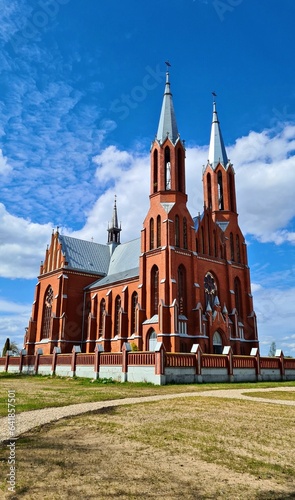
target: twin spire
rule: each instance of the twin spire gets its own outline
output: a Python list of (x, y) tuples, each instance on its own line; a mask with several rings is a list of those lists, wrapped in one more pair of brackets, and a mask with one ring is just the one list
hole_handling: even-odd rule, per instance
[[(168, 137), (174, 145), (179, 137), (179, 135), (170, 87), (169, 73), (167, 70), (166, 75), (166, 80), (165, 89), (162, 106), (156, 139), (162, 144), (166, 139)], [(216, 102), (213, 102), (213, 116), (210, 141), (208, 162), (214, 170), (220, 162), (225, 168), (229, 162), (225, 148), (216, 109)]]
[(168, 136), (172, 143), (176, 144), (175, 143), (179, 136), (177, 124), (174, 109), (171, 90), (170, 89), (169, 73), (167, 70), (166, 75), (166, 80), (164, 96), (162, 106), (161, 112), (158, 129), (157, 133), (156, 138), (161, 144), (165, 141)]
[(226, 152), (217, 113), (216, 108), (216, 104), (217, 103), (213, 102), (213, 117), (211, 129), (211, 133), (209, 151), (209, 155), (208, 162), (214, 170), (220, 162), (226, 169), (226, 167), (229, 161)]
[[(174, 145), (179, 138), (179, 135), (170, 87), (169, 73), (167, 70), (166, 77), (165, 89), (162, 106), (156, 139), (157, 139), (161, 145), (168, 137)], [(220, 162), (226, 169), (229, 162), (225, 148), (216, 109), (216, 102), (213, 102), (213, 117), (211, 131), (208, 162), (214, 170)], [(108, 232), (108, 243), (112, 243), (119, 244), (121, 228), (118, 223), (116, 200), (116, 196), (115, 196), (112, 219), (111, 223), (109, 223)]]

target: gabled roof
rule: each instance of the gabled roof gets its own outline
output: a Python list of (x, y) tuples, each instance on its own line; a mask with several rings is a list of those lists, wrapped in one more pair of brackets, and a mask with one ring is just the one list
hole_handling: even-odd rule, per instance
[(131, 278), (135, 277), (139, 275), (139, 267), (140, 245), (140, 239), (136, 239), (129, 242), (122, 244), (118, 245), (111, 256), (109, 267), (107, 274), (107, 276), (96, 282), (89, 286), (89, 289), (91, 289), (108, 284), (112, 284), (122, 280)]
[(67, 263), (67, 268), (88, 272), (95, 274), (106, 275), (108, 271), (110, 260), (110, 250), (108, 245), (104, 245), (75, 238), (68, 236), (59, 235), (58, 237), (61, 244), (63, 253)]

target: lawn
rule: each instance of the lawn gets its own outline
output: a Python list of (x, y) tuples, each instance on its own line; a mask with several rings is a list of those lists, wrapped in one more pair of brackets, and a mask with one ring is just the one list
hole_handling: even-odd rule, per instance
[[(16, 412), (46, 407), (150, 395), (196, 392), (196, 397), (183, 398), (104, 409), (88, 414), (63, 420), (34, 429), (16, 441), (17, 490), (13, 496), (7, 492), (8, 448), (4, 443), (0, 451), (0, 468), (1, 474), (0, 497), (10, 499), (45, 500), (81, 498), (86, 499), (186, 499), (287, 500), (295, 498), (294, 431), (295, 407), (265, 403), (262, 398), (294, 401), (295, 382), (242, 384), (215, 384), (155, 386), (148, 384), (122, 384), (108, 381), (0, 374), (1, 416), (7, 416), (7, 397), (9, 389), (16, 392)], [(258, 389), (251, 396), (261, 397), (259, 402), (200, 396), (200, 390), (236, 389)], [(279, 387), (294, 387), (294, 391), (282, 392)], [(278, 390), (264, 392), (263, 389), (272, 387)]]

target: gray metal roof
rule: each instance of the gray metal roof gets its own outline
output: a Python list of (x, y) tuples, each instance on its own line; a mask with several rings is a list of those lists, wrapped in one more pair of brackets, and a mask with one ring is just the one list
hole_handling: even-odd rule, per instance
[(117, 282), (130, 279), (138, 276), (139, 274), (139, 267), (137, 267), (132, 269), (116, 273), (117, 274), (108, 275), (92, 284), (87, 288), (92, 289), (93, 289), (98, 287), (116, 283)]
[(229, 161), (226, 152), (219, 123), (216, 108), (216, 104), (214, 101), (213, 106), (213, 120), (212, 122), (211, 133), (209, 151), (209, 156), (208, 161), (214, 170), (219, 163), (220, 163), (226, 168)]
[(179, 136), (174, 109), (172, 98), (172, 95), (170, 89), (169, 74), (167, 71), (166, 76), (166, 82), (164, 95), (161, 112), (157, 134), (157, 140), (161, 143), (165, 142), (167, 135), (174, 144), (179, 137)]
[(62, 246), (62, 250), (65, 255), (66, 260), (68, 264), (66, 267), (96, 274), (101, 274), (105, 275), (107, 274), (110, 261), (110, 249), (108, 245), (104, 245), (75, 238), (68, 236), (59, 235), (59, 240)]
[(93, 283), (89, 288), (95, 288), (102, 285), (110, 284), (126, 279), (135, 277), (139, 275), (139, 267), (140, 245), (141, 240), (139, 238), (123, 244), (118, 245), (111, 256), (110, 261), (108, 272), (106, 277)]

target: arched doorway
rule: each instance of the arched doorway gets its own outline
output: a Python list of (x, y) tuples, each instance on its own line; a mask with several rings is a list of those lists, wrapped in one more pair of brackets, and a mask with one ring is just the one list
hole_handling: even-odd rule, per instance
[(223, 346), (222, 339), (220, 333), (217, 331), (216, 331), (213, 336), (213, 350), (214, 354), (222, 354)]
[(148, 336), (148, 351), (155, 351), (155, 349), (157, 341), (157, 335), (155, 331), (153, 330), (151, 330), (150, 334)]

